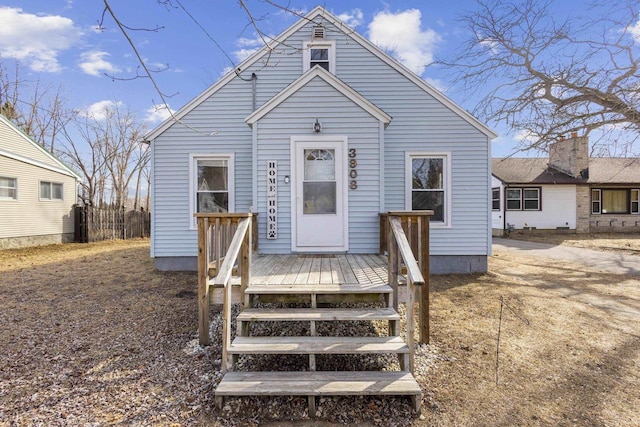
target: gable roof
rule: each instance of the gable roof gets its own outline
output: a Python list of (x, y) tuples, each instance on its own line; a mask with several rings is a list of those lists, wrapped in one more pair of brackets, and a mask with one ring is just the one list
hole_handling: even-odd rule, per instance
[(315, 78), (320, 78), (371, 115), (385, 124), (385, 128), (391, 122), (392, 118), (386, 113), (338, 78), (319, 66), (315, 66), (309, 70), (246, 118), (244, 121), (251, 125), (263, 117)]
[(230, 71), (206, 90), (193, 99), (174, 114), (144, 136), (145, 141), (151, 141), (160, 135), (178, 120), (180, 120), (186, 115), (228, 83), (240, 73), (255, 63), (266, 53), (285, 41), (289, 37), (304, 26), (318, 18), (328, 21), (340, 29), (369, 51), (415, 84), (424, 91), (455, 113), (472, 126), (490, 138), (496, 138), (497, 134), (467, 111), (462, 108), (406, 67), (394, 59), (321, 6), (317, 6), (273, 40), (268, 46), (264, 46), (237, 66), (236, 69)]
[(640, 184), (640, 158), (589, 158), (589, 179), (582, 179), (574, 178), (550, 167), (548, 158), (492, 158), (492, 174), (504, 183), (509, 184)]
[(77, 180), (81, 180), (80, 176), (54, 155), (48, 151), (25, 133), (7, 118), (4, 115), (0, 114), (0, 122), (10, 128), (13, 132), (17, 134), (19, 138), (25, 141), (40, 152), (52, 162), (52, 164), (48, 164), (41, 161), (30, 158), (20, 154), (3, 150), (0, 146), (0, 155), (9, 158), (25, 163), (75, 178)]

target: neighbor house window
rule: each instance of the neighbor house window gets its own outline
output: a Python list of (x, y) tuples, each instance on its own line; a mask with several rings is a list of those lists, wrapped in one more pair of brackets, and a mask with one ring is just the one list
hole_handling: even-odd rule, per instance
[(448, 154), (434, 154), (408, 153), (406, 165), (407, 177), (407, 194), (406, 207), (410, 210), (433, 210), (434, 214), (431, 218), (431, 222), (448, 225), (450, 213), (449, 174), (450, 167)]
[(321, 40), (322, 41), (305, 42), (303, 48), (303, 71), (305, 72), (315, 66), (319, 66), (331, 73), (335, 75), (335, 42), (331, 41)]
[[(190, 212), (192, 217), (194, 213), (220, 213), (233, 212), (233, 154), (226, 155), (191, 155), (191, 189), (192, 199)], [(194, 219), (191, 224), (196, 224)]]
[(0, 177), (0, 200), (17, 200), (17, 178)]
[(40, 181), (40, 190), (39, 192), (41, 200), (63, 200), (63, 183), (57, 183), (44, 181)]
[(592, 214), (639, 214), (639, 207), (640, 189), (621, 189), (592, 189), (591, 196)]
[(500, 188), (493, 188), (492, 191), (492, 210), (497, 211), (501, 210), (500, 209)]
[(506, 200), (507, 202), (507, 210), (523, 210), (534, 211), (541, 210), (540, 203), (540, 195), (541, 191), (540, 188), (508, 188)]

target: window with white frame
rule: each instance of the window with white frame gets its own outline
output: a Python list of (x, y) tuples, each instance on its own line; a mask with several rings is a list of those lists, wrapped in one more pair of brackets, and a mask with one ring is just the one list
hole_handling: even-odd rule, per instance
[(406, 208), (410, 210), (433, 210), (434, 214), (431, 218), (431, 222), (449, 225), (449, 168), (449, 158), (448, 154), (408, 153), (406, 169), (407, 177), (407, 193)]
[(492, 188), (492, 210), (495, 211), (499, 211), (500, 209), (500, 188)]
[(639, 214), (640, 193), (640, 189), (616, 188), (604, 188), (600, 189), (591, 189), (591, 198), (592, 214)]
[(506, 189), (506, 210), (517, 210), (536, 211), (541, 210), (541, 188), (512, 188), (514, 187)]
[(305, 42), (303, 48), (303, 72), (305, 72), (317, 65), (323, 68), (333, 74), (335, 74), (335, 41), (320, 40), (320, 41)]
[[(234, 198), (233, 189), (233, 154), (226, 154), (224, 155), (191, 155), (191, 191), (192, 199), (190, 213), (193, 218), (193, 213), (220, 213), (233, 212), (233, 202)], [(191, 222), (195, 226), (195, 219)]]
[(17, 178), (1, 177), (0, 175), (0, 200), (17, 200)]
[(63, 183), (58, 183), (45, 181), (41, 181), (39, 190), (40, 200), (63, 200)]

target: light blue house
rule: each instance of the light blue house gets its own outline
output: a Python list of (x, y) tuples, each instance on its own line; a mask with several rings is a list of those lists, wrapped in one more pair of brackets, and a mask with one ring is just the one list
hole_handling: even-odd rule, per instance
[(433, 87), (321, 7), (317, 7), (271, 42), (178, 111), (176, 115), (146, 135), (152, 146), (152, 235), (151, 254), (160, 270), (195, 269), (197, 253), (195, 212), (258, 212), (258, 250), (262, 253), (378, 253), (380, 212), (431, 209), (435, 212), (431, 225), (431, 271), (435, 273), (486, 271), (491, 241), (491, 200), (490, 141), (496, 134)]

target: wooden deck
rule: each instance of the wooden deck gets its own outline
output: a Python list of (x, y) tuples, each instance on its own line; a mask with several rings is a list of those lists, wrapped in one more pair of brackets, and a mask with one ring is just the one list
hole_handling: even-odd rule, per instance
[(346, 284), (375, 285), (388, 283), (387, 262), (385, 257), (379, 255), (339, 254), (296, 254), (292, 255), (254, 255), (252, 264), (251, 285), (314, 284)]

